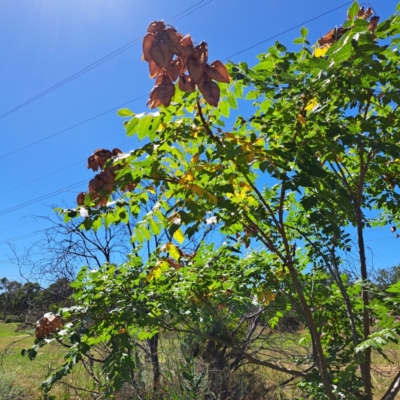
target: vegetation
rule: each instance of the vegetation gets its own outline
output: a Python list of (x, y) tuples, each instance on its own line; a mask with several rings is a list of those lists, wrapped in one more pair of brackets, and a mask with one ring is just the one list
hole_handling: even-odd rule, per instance
[[(392, 17), (378, 24), (379, 18), (355, 3), (348, 10), (349, 17), (342, 28), (332, 30), (311, 48), (305, 27), (295, 42), (300, 48), (294, 53), (278, 42), (258, 57), (258, 63), (250, 68), (246, 63), (227, 65), (232, 82), (216, 84), (208, 69), (206, 45), (193, 49), (188, 69), (206, 100), (196, 91), (172, 91), (166, 61), (173, 62), (183, 54), (178, 41), (172, 51), (166, 34), (153, 42), (147, 55), (160, 69), (151, 97), (150, 107), (165, 104), (158, 112), (137, 114), (127, 109), (120, 110), (128, 136), (136, 135), (143, 145), (126, 155), (117, 149), (96, 151), (88, 162), (101, 171), (89, 184), (89, 194), (78, 197), (79, 207), (58, 212), (68, 221), (78, 222), (82, 231), (103, 232), (115, 226), (130, 226), (132, 250), (124, 263), (105, 262), (97, 268), (83, 267), (72, 284), (74, 305), (58, 311), (65, 322), (61, 330), (23, 351), (32, 361), (42, 349), (57, 343), (66, 349), (63, 364), (42, 383), (41, 389), (47, 397), (56, 383), (65, 382), (71, 372), (84, 367), (93, 382), (92, 394), (102, 398), (138, 398), (237, 399), (242, 398), (395, 399), (400, 387), (400, 372), (393, 373), (383, 389), (373, 379), (374, 361), (394, 362), (388, 349), (397, 344), (400, 326), (393, 316), (399, 314), (400, 281), (383, 288), (372, 283), (364, 243), (364, 229), (398, 223), (400, 173), (399, 62), (400, 4)], [(343, 273), (346, 253), (357, 252), (359, 280), (353, 282)], [(281, 332), (283, 320), (297, 321), (296, 333)], [(236, 117), (232, 127), (227, 120), (239, 106), (251, 113)], [(168, 371), (168, 361), (179, 351), (182, 356), (175, 369)], [(171, 345), (164, 355), (161, 345), (169, 336)], [(357, 235), (356, 247), (348, 237), (353, 230)], [(274, 374), (275, 380), (258, 379)]]

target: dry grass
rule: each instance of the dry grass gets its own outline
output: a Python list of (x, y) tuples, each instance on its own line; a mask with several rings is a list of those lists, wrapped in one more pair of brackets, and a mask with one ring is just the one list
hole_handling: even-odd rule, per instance
[[(40, 349), (36, 359), (32, 362), (26, 357), (21, 357), (21, 350), (32, 346), (34, 339), (33, 333), (28, 331), (16, 333), (17, 324), (0, 324), (0, 359), (2, 372), (12, 376), (16, 385), (24, 391), (24, 397), (15, 397), (15, 399), (37, 400), (43, 398), (38, 387), (43, 380), (63, 363), (63, 359), (66, 349), (57, 344), (51, 344)], [(235, 385), (244, 390), (248, 390), (248, 394), (242, 399), (291, 399), (300, 396), (300, 392), (294, 383), (282, 389), (278, 389), (263, 397), (259, 396), (266, 388), (290, 378), (287, 374), (271, 370), (265, 367), (256, 367), (248, 365), (234, 373), (220, 378), (227, 381), (229, 386)], [(184, 359), (180, 350), (180, 338), (173, 334), (161, 335), (160, 344), (160, 359), (162, 366), (165, 398), (169, 398), (171, 392), (179, 393), (182, 383), (179, 371), (184, 363)], [(372, 376), (375, 392), (375, 399), (379, 399), (389, 385), (392, 378), (400, 368), (400, 346), (390, 345), (385, 351), (388, 357), (393, 360), (393, 364), (389, 363), (383, 356), (375, 353), (373, 357), (373, 372)], [(96, 390), (91, 379), (83, 367), (79, 367), (65, 378), (65, 383), (89, 390)], [(74, 389), (65, 384), (59, 384), (52, 389), (51, 394), (55, 400), (94, 399), (87, 393), (81, 391), (79, 397)], [(281, 348), (286, 349), (288, 353), (292, 351), (299, 352), (294, 347), (300, 336), (286, 334), (281, 336)], [(141, 356), (144, 361), (140, 372), (147, 386), (151, 388), (151, 376), (152, 372), (148, 360)], [(211, 367), (197, 360), (196, 369), (197, 374), (205, 373), (205, 375), (213, 373)], [(205, 392), (210, 383), (204, 378), (203, 387)], [(181, 393), (177, 398), (185, 400)], [(133, 399), (131, 394), (127, 398)]]

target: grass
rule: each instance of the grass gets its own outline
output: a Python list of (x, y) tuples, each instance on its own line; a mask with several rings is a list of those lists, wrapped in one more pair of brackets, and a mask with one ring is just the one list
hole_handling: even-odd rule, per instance
[[(6, 400), (34, 400), (45, 399), (39, 389), (39, 385), (44, 380), (63, 363), (63, 357), (67, 349), (54, 342), (40, 350), (35, 360), (31, 361), (26, 357), (21, 356), (22, 349), (31, 347), (34, 341), (33, 331), (16, 332), (18, 324), (0, 324), (0, 398)], [(166, 396), (158, 398), (170, 398), (168, 394), (175, 390), (178, 394), (183, 384), (181, 370), (184, 363), (184, 358), (180, 349), (181, 337), (171, 333), (167, 333), (160, 337), (159, 357), (162, 365), (164, 388)], [(226, 379), (229, 385), (234, 385), (257, 389), (258, 384), (265, 388), (289, 378), (286, 374), (263, 367), (246, 366), (228, 376), (218, 378), (221, 380)], [(384, 393), (392, 378), (398, 371), (400, 364), (400, 347), (390, 343), (384, 352), (395, 362), (392, 364), (380, 354), (374, 353), (372, 379), (377, 400)], [(58, 384), (52, 390), (50, 399), (58, 400), (93, 399), (88, 392), (80, 392), (79, 397), (74, 389), (64, 384)], [(92, 380), (82, 366), (78, 366), (74, 371), (65, 378), (66, 383), (88, 390), (95, 390)], [(281, 344), (283, 350), (294, 350), (298, 352), (303, 350), (292, 348), (302, 335), (296, 334), (284, 334), (274, 339)], [(301, 396), (294, 383), (283, 390), (268, 395), (267, 399), (288, 399)], [(151, 386), (151, 366), (148, 360), (142, 355), (142, 367), (140, 373), (150, 388)], [(206, 377), (212, 371), (209, 365), (196, 360), (196, 374), (204, 373)], [(119, 397), (123, 399), (132, 399), (128, 389), (127, 397)], [(251, 391), (246, 399), (261, 398), (252, 396)], [(208, 383), (205, 378), (203, 385), (206, 390)], [(180, 391), (179, 399), (186, 400)]]
[[(19, 324), (13, 323), (8, 324), (0, 324), (0, 360), (3, 373), (12, 374), (19, 386), (26, 391), (26, 397), (22, 399), (41, 399), (42, 395), (38, 387), (48, 376), (52, 372), (63, 363), (63, 357), (66, 352), (66, 349), (57, 344), (51, 344), (39, 350), (36, 360), (30, 361), (27, 356), (22, 357), (21, 352), (24, 348), (28, 348), (32, 346), (34, 342), (34, 338), (33, 331), (16, 332)], [(81, 387), (91, 390), (90, 381), (86, 372), (82, 367), (73, 372), (67, 376), (66, 381), (77, 387)], [(74, 390), (64, 385), (57, 385), (51, 392), (55, 399), (90, 399), (89, 394), (86, 398), (85, 395), (77, 396)]]

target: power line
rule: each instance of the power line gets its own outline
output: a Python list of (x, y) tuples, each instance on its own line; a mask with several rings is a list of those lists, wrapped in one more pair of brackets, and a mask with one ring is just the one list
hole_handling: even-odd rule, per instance
[(1, 241), (0, 240), (0, 245), (6, 244), (10, 242), (23, 239), (34, 236), (38, 235), (38, 234), (55, 228), (48, 228), (46, 229), (38, 230), (36, 231), (21, 235), (8, 239)]
[[(93, 120), (98, 118), (119, 108), (126, 105), (148, 96), (148, 94), (144, 94), (134, 99), (112, 108), (95, 116), (85, 120), (70, 127), (36, 141), (5, 154), (0, 156), (0, 159), (2, 159), (30, 147), (73, 129)], [(249, 50), (255, 47), (281, 35), (285, 33), (295, 29), (311, 21), (313, 21), (335, 11), (340, 8), (341, 8), (353, 2), (347, 2), (338, 7), (337, 7), (301, 23), (282, 32), (246, 48), (236, 53), (225, 58), (224, 60), (226, 60)], [(198, 9), (191, 11), (193, 12)], [(186, 16), (190, 14), (186, 14)]]
[[(19, 149), (15, 150), (0, 157), (3, 158), (9, 155), (14, 154), (28, 147), (30, 147), (43, 141), (60, 134), (79, 126), (108, 113), (125, 105), (138, 100), (147, 96), (148, 95), (143, 95), (123, 104), (106, 111), (86, 120), (72, 126), (47, 137), (22, 147)], [(257, 46), (265, 42), (299, 27), (311, 21), (313, 21), (351, 3), (352, 2), (348, 2), (337, 7), (301, 23), (295, 26), (268, 38), (254, 45), (248, 47), (224, 59), (233, 57)], [(61, 193), (67, 189), (73, 188), (87, 181), (85, 180), (80, 182), (59, 190), (24, 203), (18, 205), (2, 211), (0, 212), (0, 216), (27, 206), (29, 205)], [(203, 6), (196, 8), (196, 9), (180, 18), (180, 19), (186, 16), (200, 8), (204, 6), (205, 4)], [(73, 164), (71, 166), (78, 164), (79, 163)], [(210, 0), (207, 4), (213, 0)], [(60, 169), (62, 170), (66, 168)], [(48, 174), (47, 176), (52, 174)], [(190, 7), (193, 8), (194, 6)]]
[(126, 105), (148, 96), (147, 94), (146, 94), (124, 103), (110, 109), (78, 123), (74, 125), (57, 132), (53, 134), (43, 138), (24, 146), (17, 149), (13, 151), (0, 156), (0, 159), (4, 158), (30, 147), (54, 137), (73, 129), (89, 122), (102, 116), (118, 109)]
[(343, 7), (353, 3), (353, 1), (351, 1), (343, 4), (337, 7), (319, 15), (303, 22), (297, 25), (285, 30), (270, 37), (261, 41), (242, 50), (229, 56), (222, 60), (224, 61), (230, 58), (234, 57), (262, 44), (277, 37), (289, 32), (306, 24), (320, 18), (337, 10)]
[[(0, 120), (28, 105), (44, 96), (66, 84), (104, 63), (110, 60), (120, 54), (126, 51), (140, 42), (143, 37), (143, 34), (124, 45), (82, 69), (54, 85), (42, 92), (0, 115)], [(189, 12), (187, 12), (201, 3), (202, 3), (206, 0), (202, 0), (192, 5), (194, 6), (189, 7), (180, 13), (174, 16), (171, 20), (172, 23), (175, 20), (177, 21), (191, 14), (201, 8), (205, 6), (213, 0), (210, 0), (206, 3)], [(178, 19), (176, 19), (178, 16), (182, 16)]]
[[(72, 167), (79, 164), (83, 163), (87, 161), (87, 159), (84, 159), (79, 161), (62, 168), (59, 169), (48, 174), (42, 176), (30, 181), (17, 186), (4, 192), (0, 193), (0, 195), (3, 195), (13, 191), (17, 190), (30, 184), (38, 181), (45, 178), (58, 173), (64, 170)], [(130, 139), (130, 140), (122, 142), (122, 143), (116, 145), (116, 147), (119, 147), (123, 145), (131, 142), (135, 140), (134, 139)]]
[(28, 206), (30, 205), (54, 196), (58, 194), (60, 194), (66, 191), (66, 190), (73, 189), (83, 184), (83, 183), (87, 183), (87, 179), (78, 182), (70, 185), (64, 188), (58, 190), (39, 197), (9, 208), (4, 210), (0, 211), (0, 216), (7, 214), (13, 211), (15, 211)]

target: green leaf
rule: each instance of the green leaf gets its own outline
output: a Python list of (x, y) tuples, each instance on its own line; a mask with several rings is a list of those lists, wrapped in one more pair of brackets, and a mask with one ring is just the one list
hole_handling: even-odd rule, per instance
[(302, 27), (300, 31), (301, 34), (303, 39), (305, 39), (307, 37), (308, 31), (305, 27)]
[(330, 54), (332, 60), (337, 64), (339, 64), (349, 59), (352, 55), (354, 50), (352, 45), (351, 42), (345, 45), (346, 46), (341, 47), (333, 53), (332, 53), (328, 50), (327, 54), (329, 55)]
[(100, 217), (96, 217), (93, 222), (92, 226), (94, 231), (96, 232), (102, 225), (102, 219)]
[(136, 117), (132, 117), (129, 122), (125, 125), (126, 131), (127, 136), (129, 137), (135, 134), (136, 133), (136, 129), (139, 123), (139, 119)]
[(234, 109), (237, 109), (238, 107), (237, 101), (235, 96), (231, 93), (228, 93), (228, 102), (230, 106)]
[(89, 218), (85, 218), (85, 219), (81, 225), (81, 228), (83, 224), (83, 226), (87, 232), (88, 231), (92, 228), (93, 221)]
[(107, 213), (104, 218), (104, 224), (107, 229), (114, 221), (114, 215), (111, 213)]
[(142, 117), (139, 119), (139, 123), (137, 129), (137, 134), (140, 141), (146, 137), (147, 137), (151, 140), (155, 139), (154, 138), (154, 134), (160, 126), (161, 120), (159, 113), (155, 113), (152, 115), (146, 115)]
[(149, 225), (151, 233), (153, 233), (155, 235), (159, 235), (161, 233), (161, 229), (160, 226), (154, 219), (150, 218), (149, 221)]
[(304, 39), (302, 38), (297, 38), (293, 40), (293, 43), (298, 44), (302, 44), (304, 43)]
[(220, 101), (219, 108), (221, 112), (221, 113), (224, 117), (229, 118), (230, 112), (230, 106), (228, 101), (224, 99)]
[(136, 114), (134, 113), (130, 110), (126, 108), (118, 110), (118, 115), (124, 117), (129, 116), (133, 116)]
[(354, 19), (357, 14), (360, 7), (357, 1), (355, 1), (351, 6), (348, 11), (348, 16), (352, 19)]

